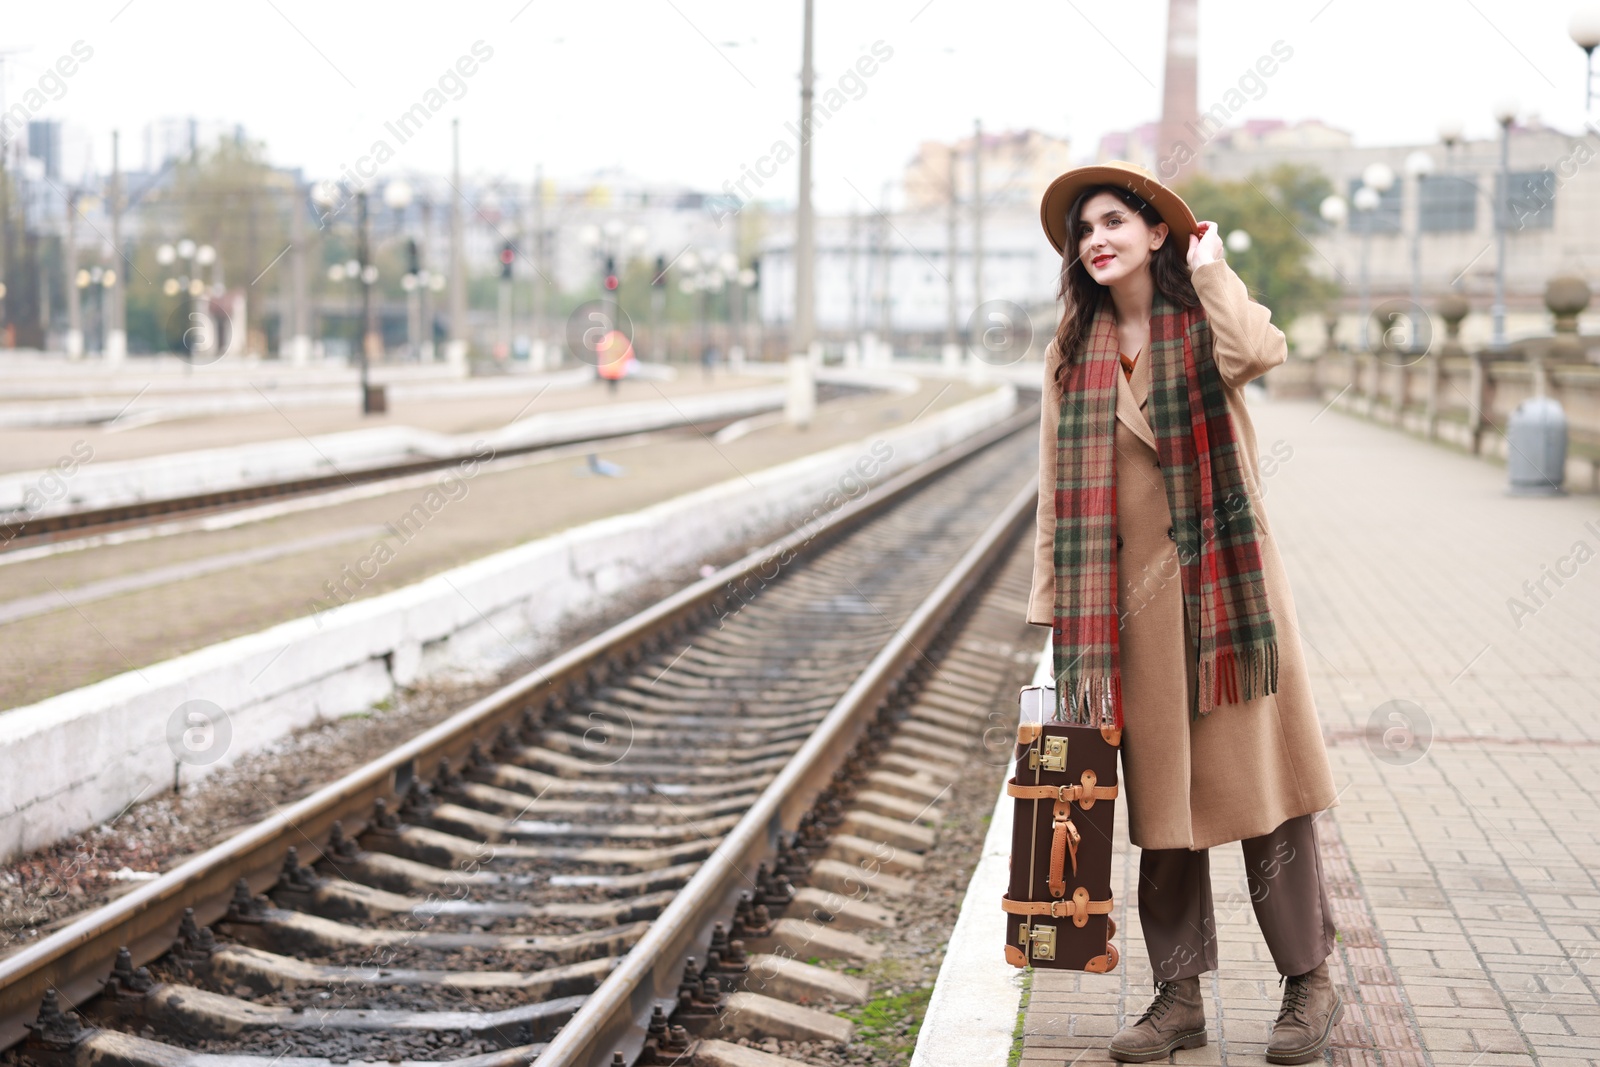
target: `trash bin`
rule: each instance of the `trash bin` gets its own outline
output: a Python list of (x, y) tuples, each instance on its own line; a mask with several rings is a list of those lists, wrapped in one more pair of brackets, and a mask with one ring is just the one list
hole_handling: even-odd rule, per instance
[(1568, 439), (1567, 422), (1561, 405), (1551, 398), (1535, 397), (1524, 401), (1513, 411), (1508, 423), (1508, 463), (1510, 483), (1509, 492), (1514, 495), (1562, 495)]

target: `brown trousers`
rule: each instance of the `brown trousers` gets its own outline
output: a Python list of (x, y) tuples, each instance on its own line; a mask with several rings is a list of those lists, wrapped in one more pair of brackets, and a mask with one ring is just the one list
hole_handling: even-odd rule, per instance
[[(1250, 899), (1264, 939), (1281, 975), (1296, 976), (1312, 970), (1333, 951), (1335, 931), (1317, 845), (1313, 816), (1307, 815), (1287, 820), (1270, 834), (1242, 841)], [(1138, 902), (1140, 920), (1155, 980), (1164, 981), (1196, 976), (1217, 967), (1216, 926), (1207, 849), (1141, 850)]]

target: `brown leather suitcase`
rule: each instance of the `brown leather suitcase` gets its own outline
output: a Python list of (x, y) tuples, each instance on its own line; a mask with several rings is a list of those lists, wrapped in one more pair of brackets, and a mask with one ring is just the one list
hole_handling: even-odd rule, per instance
[(1014, 775), (1006, 787), (1015, 804), (1009, 887), (1001, 903), (1007, 917), (1006, 960), (1013, 965), (1107, 973), (1116, 967), (1120, 956), (1112, 942), (1117, 928), (1112, 917), (1111, 866), (1120, 730), (1052, 721), (1055, 688), (1033, 686), (1022, 688)]

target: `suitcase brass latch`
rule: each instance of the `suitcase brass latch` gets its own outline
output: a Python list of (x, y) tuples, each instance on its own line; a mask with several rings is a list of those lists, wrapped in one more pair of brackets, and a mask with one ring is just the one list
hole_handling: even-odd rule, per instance
[(1030, 769), (1058, 772), (1065, 772), (1067, 765), (1068, 739), (1064, 737), (1045, 737), (1043, 741), (1043, 754), (1036, 748), (1030, 754), (1029, 761)]
[(1030, 951), (1031, 957), (1036, 960), (1053, 961), (1056, 956), (1056, 927), (1047, 925), (1033, 924), (1029, 929)]

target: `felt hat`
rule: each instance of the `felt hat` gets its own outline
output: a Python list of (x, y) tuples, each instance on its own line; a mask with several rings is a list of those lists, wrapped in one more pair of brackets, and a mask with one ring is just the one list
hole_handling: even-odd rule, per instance
[(1079, 193), (1091, 186), (1106, 184), (1128, 189), (1146, 201), (1160, 216), (1176, 239), (1185, 240), (1188, 235), (1199, 232), (1197, 220), (1184, 200), (1162, 183), (1149, 170), (1129, 162), (1117, 160), (1104, 163), (1077, 167), (1062, 174), (1048, 186), (1041, 201), (1041, 220), (1049, 241), (1057, 251), (1063, 253), (1067, 244), (1067, 214)]

